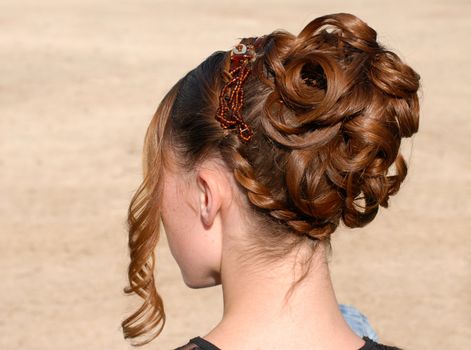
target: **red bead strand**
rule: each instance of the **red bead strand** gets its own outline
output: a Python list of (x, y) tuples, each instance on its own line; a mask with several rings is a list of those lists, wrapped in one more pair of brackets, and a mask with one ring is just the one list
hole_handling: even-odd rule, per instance
[(242, 140), (246, 142), (250, 140), (253, 134), (252, 130), (244, 121), (240, 113), (245, 101), (245, 96), (243, 86), (251, 71), (250, 63), (255, 59), (255, 51), (253, 45), (246, 45), (238, 44), (230, 54), (230, 72), (224, 71), (225, 77), (229, 78), (222, 90), (219, 97), (219, 106), (216, 113), (216, 120), (219, 121), (223, 129), (232, 129), (237, 128), (239, 136)]

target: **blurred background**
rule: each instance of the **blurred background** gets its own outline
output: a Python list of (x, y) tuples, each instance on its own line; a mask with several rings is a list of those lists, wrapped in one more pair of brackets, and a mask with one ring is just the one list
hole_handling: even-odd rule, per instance
[[(126, 221), (128, 203), (141, 180), (141, 152), (145, 131), (162, 96), (182, 76), (215, 50), (229, 50), (241, 37), (267, 34), (280, 27), (296, 34), (312, 19), (333, 12), (350, 12), (361, 18), (378, 32), (378, 40), (396, 53), (422, 76), (420, 132), (402, 148), (411, 170), (397, 195), (391, 198), (390, 209), (381, 208), (378, 217), (366, 228), (351, 230), (339, 229), (334, 235), (331, 268), (339, 302), (357, 306), (369, 319), (382, 341), (408, 349), (469, 349), (471, 335), (471, 240), (469, 232), (471, 181), (470, 139), (471, 79), (469, 34), (471, 30), (471, 1), (393, 1), (254, 1), (48, 0), (40, 1), (0, 0), (0, 277), (0, 349), (57, 349), (132, 349), (122, 336), (120, 322), (139, 306), (140, 298), (124, 296), (128, 259)], [(165, 304), (168, 322), (160, 336), (144, 349), (173, 349), (197, 335), (203, 336), (219, 321), (222, 311), (221, 286), (193, 291), (185, 286), (163, 235), (158, 247), (156, 276)]]

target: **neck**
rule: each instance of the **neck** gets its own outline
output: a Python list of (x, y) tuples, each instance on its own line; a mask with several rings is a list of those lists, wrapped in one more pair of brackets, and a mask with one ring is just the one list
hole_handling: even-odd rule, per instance
[[(327, 263), (325, 257), (325, 248), (323, 244), (319, 244), (310, 263), (308, 275), (293, 289), (292, 294), (287, 294), (294, 281), (302, 274), (302, 266), (294, 259), (300, 254), (291, 254), (276, 265), (257, 269), (250, 265), (242, 265), (236, 263), (234, 253), (227, 252), (221, 267), (221, 274), (224, 304), (224, 313), (221, 321), (205, 338), (224, 350), (268, 348), (273, 349), (301, 348), (318, 349), (359, 349), (365, 342), (353, 333), (344, 320), (339, 308), (333, 288)], [(300, 255), (309, 253), (307, 247)]]

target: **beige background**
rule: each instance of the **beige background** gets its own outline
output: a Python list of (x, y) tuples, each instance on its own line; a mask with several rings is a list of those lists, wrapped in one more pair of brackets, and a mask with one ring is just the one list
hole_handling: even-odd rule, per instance
[[(340, 303), (353, 304), (366, 314), (382, 340), (409, 349), (468, 349), (471, 342), (471, 300), (470, 189), (471, 75), (470, 61), (471, 5), (470, 1), (248, 1), (54, 0), (34, 1), (4, 0), (0, 1), (0, 275), (0, 349), (115, 349), (129, 349), (120, 332), (120, 321), (133, 310), (139, 298), (123, 296), (128, 261), (125, 222), (128, 203), (141, 178), (141, 149), (145, 130), (160, 99), (175, 81), (215, 50), (228, 50), (239, 37), (265, 34), (282, 27), (296, 34), (313, 18), (332, 12), (353, 12), (377, 30), (380, 41), (395, 51), (421, 74), (423, 87), (420, 131), (404, 149), (411, 170), (399, 194), (391, 199), (391, 209), (382, 209), (376, 220), (364, 229), (340, 230), (333, 237), (332, 273)], [(196, 335), (204, 335), (219, 320), (222, 304), (220, 287), (193, 291), (185, 286), (163, 238), (158, 249), (157, 277), (169, 317), (162, 335), (145, 349), (172, 349)]]

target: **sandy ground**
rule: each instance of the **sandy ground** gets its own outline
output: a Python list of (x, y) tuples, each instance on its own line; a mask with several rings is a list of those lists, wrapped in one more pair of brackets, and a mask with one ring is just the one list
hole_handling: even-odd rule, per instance
[[(470, 141), (471, 81), (469, 34), (471, 30), (471, 3), (467, 1), (366, 1), (350, 2), (328, 1), (194, 1), (106, 0), (34, 1), (2, 0), (0, 4), (0, 173), (1, 194), (0, 207), (0, 349), (72, 349), (131, 349), (121, 336), (120, 321), (136, 307), (137, 298), (123, 296), (128, 261), (125, 222), (128, 203), (141, 178), (140, 155), (145, 128), (164, 93), (181, 76), (215, 50), (230, 48), (239, 37), (268, 33), (280, 27), (296, 33), (314, 17), (333, 12), (352, 12), (379, 31), (379, 40), (393, 49), (421, 74), (423, 88), (420, 132), (404, 148), (411, 170), (400, 192), (370, 226), (352, 231), (339, 230), (333, 237), (332, 272), (339, 302), (355, 305), (368, 316), (382, 341), (410, 349), (468, 349), (471, 343), (471, 240), (469, 232), (471, 181)], [(206, 334), (219, 319), (222, 310), (221, 287), (193, 291), (185, 286), (164, 238), (158, 248), (157, 277), (169, 317), (162, 335), (145, 349), (172, 349), (194, 336)]]

